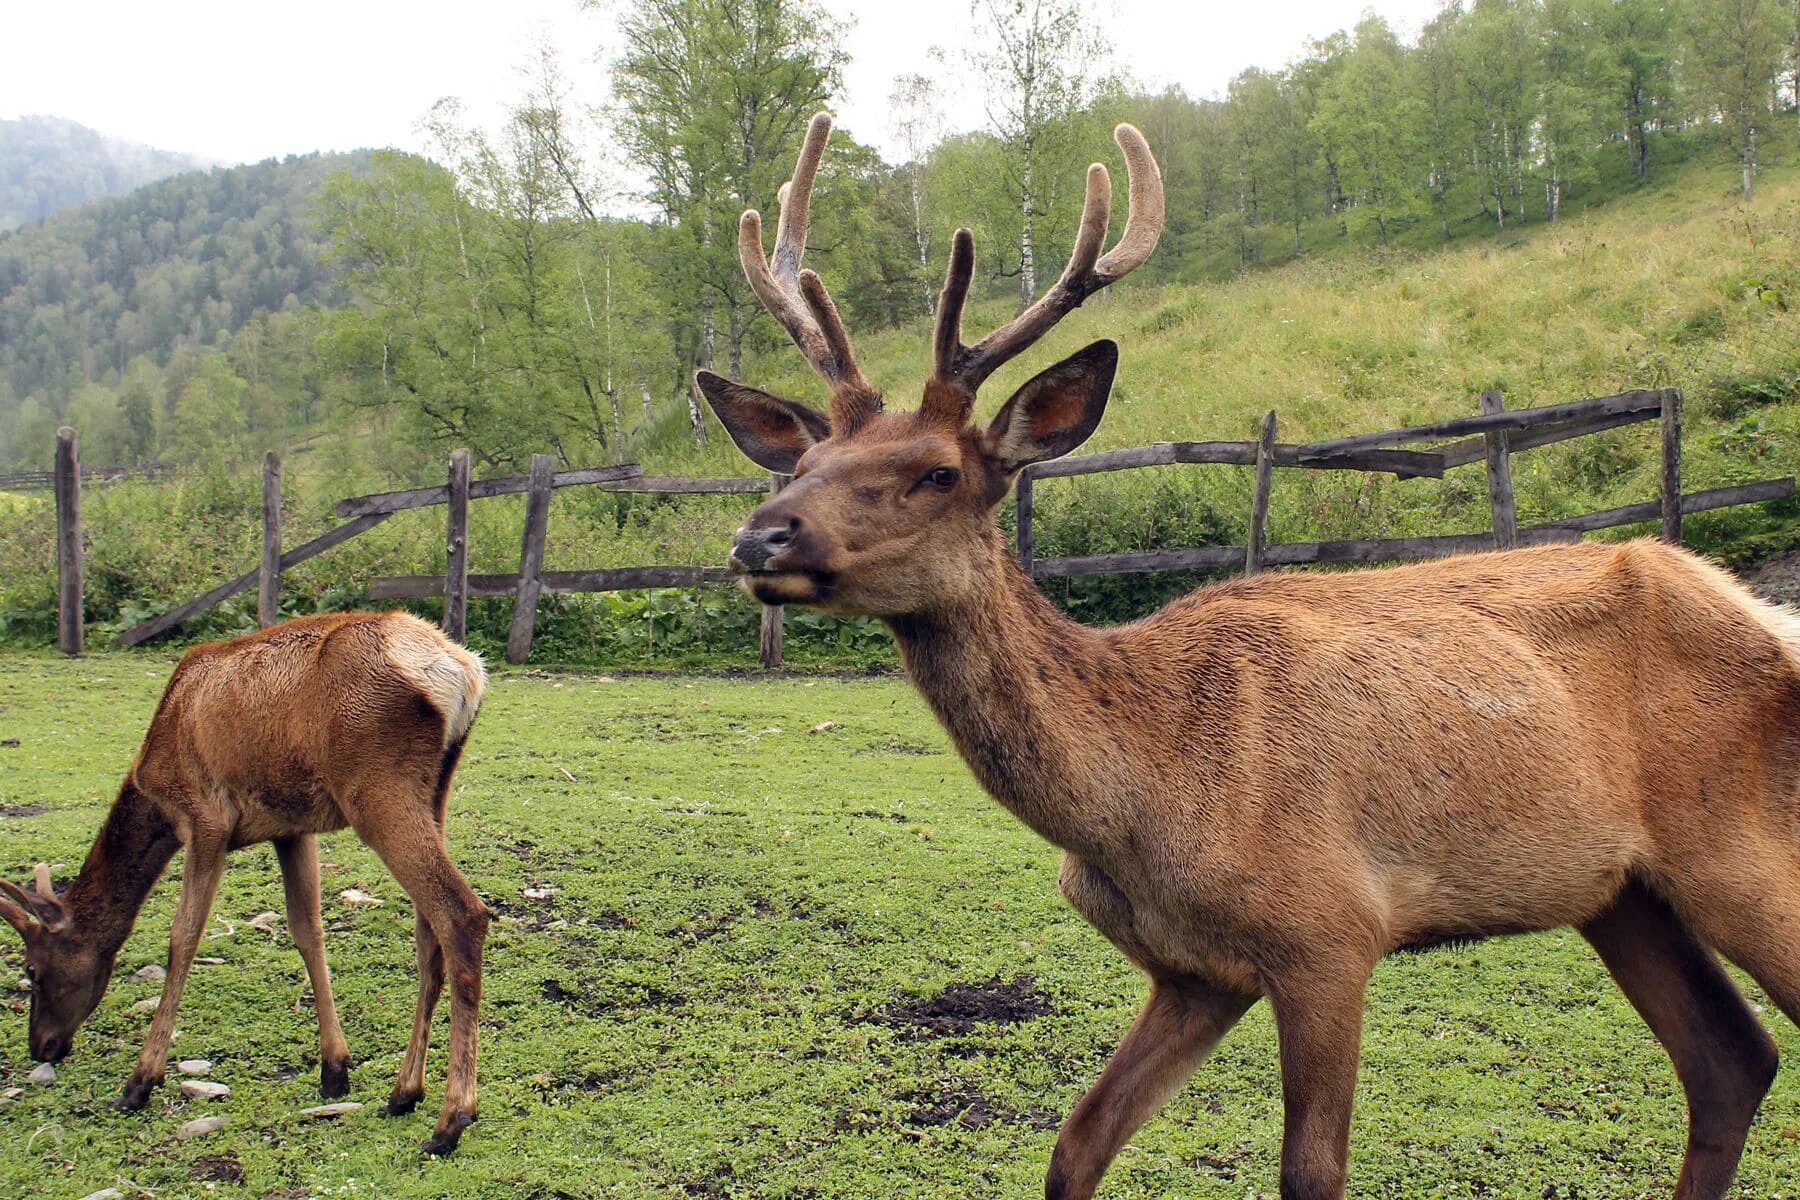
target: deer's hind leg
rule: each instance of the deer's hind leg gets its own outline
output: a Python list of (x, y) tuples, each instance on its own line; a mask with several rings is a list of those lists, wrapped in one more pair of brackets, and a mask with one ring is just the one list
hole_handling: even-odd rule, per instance
[(1753, 1116), (1775, 1075), (1778, 1054), (1772, 1041), (1710, 951), (1693, 936), (1670, 907), (1641, 884), (1632, 883), (1608, 909), (1581, 927), (1623, 992), (1670, 1055), (1689, 1102), (1689, 1139), (1674, 1200), (1722, 1200), (1732, 1182)]
[[(439, 983), (448, 980), (452, 1000), (448, 1074), (444, 1101), (434, 1134), (422, 1145), (427, 1154), (446, 1154), (455, 1148), (463, 1130), (476, 1119), (477, 1026), (482, 984), (482, 955), (488, 921), (487, 910), (447, 856), (440, 817), (457, 748), (447, 751), (437, 780), (421, 780), (400, 770), (361, 785), (346, 809), (360, 838), (375, 850), (413, 900), (419, 924), (420, 998), (402, 1077), (396, 1081), (396, 1097), (411, 1093), (413, 1082), (422, 1080), (424, 1042)], [(403, 1074), (410, 1067), (416, 1072), (410, 1079)], [(436, 951), (428, 950), (427, 934)]]
[(290, 933), (307, 969), (313, 993), (320, 1034), (321, 1096), (326, 1099), (341, 1098), (349, 1093), (349, 1051), (336, 1011), (325, 954), (320, 899), (320, 877), (316, 835), (309, 833), (274, 839), (273, 843), (283, 880), (286, 911)]

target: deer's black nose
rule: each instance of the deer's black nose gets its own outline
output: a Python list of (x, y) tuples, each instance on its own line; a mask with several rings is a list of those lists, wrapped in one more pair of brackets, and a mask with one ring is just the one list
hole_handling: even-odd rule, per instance
[[(770, 570), (769, 562), (785, 550), (798, 535), (801, 525), (800, 518), (791, 516), (771, 524), (749, 523), (739, 529), (734, 539), (730, 556), (730, 564), (741, 572), (755, 573)], [(753, 514), (752, 523), (758, 519)]]
[(48, 1063), (58, 1063), (66, 1057), (70, 1049), (70, 1040), (60, 1037), (51, 1037), (43, 1040), (32, 1048), (32, 1057), (38, 1061)]

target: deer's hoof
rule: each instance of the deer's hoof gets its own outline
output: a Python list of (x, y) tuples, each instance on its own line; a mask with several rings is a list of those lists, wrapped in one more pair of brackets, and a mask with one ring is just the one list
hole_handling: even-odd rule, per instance
[(147, 1104), (150, 1096), (160, 1081), (155, 1079), (140, 1079), (134, 1076), (125, 1086), (114, 1105), (115, 1109), (126, 1112), (142, 1110)]
[(462, 1131), (476, 1119), (474, 1114), (464, 1110), (459, 1110), (450, 1118), (446, 1127), (438, 1129), (422, 1143), (421, 1148), (425, 1154), (432, 1156), (444, 1156), (454, 1151), (458, 1145)]
[(424, 1096), (422, 1090), (410, 1090), (393, 1092), (383, 1110), (384, 1114), (390, 1116), (401, 1116), (412, 1112)]
[(339, 1099), (350, 1094), (349, 1077), (350, 1063), (348, 1059), (334, 1061), (324, 1061), (321, 1066), (320, 1096), (327, 1100)]

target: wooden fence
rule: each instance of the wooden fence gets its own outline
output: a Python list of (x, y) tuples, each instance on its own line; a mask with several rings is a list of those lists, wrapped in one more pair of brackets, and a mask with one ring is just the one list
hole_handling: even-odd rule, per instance
[[(1792, 496), (1796, 484), (1791, 476), (1685, 494), (1681, 490), (1681, 392), (1677, 389), (1641, 390), (1560, 405), (1508, 411), (1499, 392), (1485, 393), (1476, 416), (1305, 444), (1280, 444), (1276, 412), (1265, 414), (1257, 441), (1169, 443), (1069, 457), (1029, 467), (1017, 480), (1017, 547), (1022, 566), (1036, 578), (1186, 569), (1241, 569), (1250, 574), (1270, 566), (1398, 561), (1520, 545), (1575, 541), (1592, 530), (1659, 520), (1663, 538), (1679, 543), (1684, 514)], [(523, 663), (530, 652), (540, 595), (729, 583), (733, 575), (722, 566), (662, 565), (574, 571), (543, 570), (550, 497), (557, 488), (587, 486), (613, 491), (660, 494), (773, 494), (787, 482), (781, 475), (767, 479), (651, 477), (630, 464), (557, 472), (549, 455), (535, 455), (528, 475), (470, 481), (468, 451), (452, 453), (445, 485), (344, 498), (334, 508), (345, 523), (293, 549), (281, 550), (280, 461), (271, 453), (264, 461), (263, 550), (260, 565), (118, 636), (118, 646), (143, 644), (251, 586), (258, 587), (258, 618), (265, 627), (277, 618), (281, 573), (402, 512), (441, 504), (446, 507), (446, 573), (374, 578), (368, 584), (371, 599), (444, 598), (444, 629), (462, 640), (469, 596), (513, 596), (506, 658)], [(1183, 463), (1253, 466), (1255, 479), (1246, 544), (1037, 559), (1034, 552), (1034, 500), (1039, 480)], [(1447, 470), (1480, 462), (1486, 468), (1491, 528), (1483, 532), (1390, 539), (1268, 544), (1267, 519), (1275, 468), (1375, 472), (1406, 478), (1441, 478)], [(1658, 499), (1519, 527), (1511, 482), (1511, 456), (1530, 449), (1652, 419), (1661, 421), (1661, 473)], [(58, 433), (56, 468), (59, 648), (72, 655), (82, 652), (80, 474), (74, 430)], [(474, 499), (522, 493), (527, 497), (519, 571), (502, 575), (468, 574), (468, 504)], [(782, 661), (782, 616), (779, 608), (764, 610), (761, 632), (762, 662), (771, 667)]]
[[(1673, 388), (1635, 391), (1559, 405), (1507, 411), (1499, 391), (1482, 395), (1480, 415), (1412, 427), (1298, 445), (1276, 443), (1277, 414), (1268, 412), (1255, 442), (1179, 442), (1069, 457), (1029, 467), (1018, 480), (1017, 528), (1020, 563), (1036, 578), (1164, 570), (1242, 568), (1250, 574), (1266, 566), (1397, 561), (1532, 544), (1575, 541), (1585, 532), (1660, 519), (1665, 540), (1680, 542), (1683, 514), (1787, 497), (1795, 491), (1792, 477), (1682, 494), (1680, 465), (1681, 391)], [(1039, 480), (1178, 463), (1220, 463), (1257, 467), (1246, 545), (1167, 549), (1149, 552), (1040, 559), (1033, 554), (1034, 489)], [(1440, 477), (1448, 470), (1478, 462), (1486, 466), (1491, 524), (1489, 532), (1375, 540), (1266, 544), (1268, 501), (1275, 467), (1388, 473), (1401, 477)], [(1511, 483), (1510, 456), (1526, 450), (1653, 419), (1662, 421), (1660, 494), (1657, 500), (1519, 527)], [(1446, 442), (1430, 451), (1392, 448), (1421, 442)]]

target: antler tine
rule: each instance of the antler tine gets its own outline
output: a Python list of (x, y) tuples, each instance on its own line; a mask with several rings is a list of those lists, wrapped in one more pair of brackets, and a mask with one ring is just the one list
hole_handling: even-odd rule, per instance
[[(1032, 306), (971, 348), (961, 344), (959, 335), (945, 333), (947, 315), (942, 308), (953, 292), (948, 278), (940, 306), (937, 347), (938, 380), (959, 383), (970, 396), (992, 372), (1030, 346), (1089, 296), (1140, 267), (1157, 244), (1164, 222), (1164, 198), (1159, 169), (1144, 137), (1130, 124), (1119, 124), (1114, 133), (1127, 164), (1129, 205), (1126, 229), (1110, 254), (1099, 256), (1110, 217), (1110, 176), (1103, 164), (1095, 164), (1089, 168), (1082, 220), (1070, 261), (1056, 283)], [(957, 296), (951, 320), (960, 321), (961, 295)], [(956, 339), (952, 351), (945, 337)]]
[(54, 899), (55, 895), (52, 883), (50, 868), (47, 863), (39, 862), (35, 867), (34, 877), (36, 890), (40, 896), (49, 899)]
[(1097, 265), (1096, 272), (1109, 283), (1129, 274), (1145, 262), (1158, 243), (1165, 221), (1164, 194), (1159, 168), (1143, 135), (1133, 125), (1121, 123), (1115, 130), (1115, 138), (1127, 162), (1129, 201), (1126, 227), (1118, 243)]
[(879, 407), (879, 397), (860, 374), (845, 327), (816, 273), (801, 269), (810, 217), (811, 192), (833, 124), (830, 115), (821, 111), (811, 119), (792, 177), (778, 192), (779, 215), (774, 249), (768, 261), (763, 256), (761, 217), (757, 210), (747, 210), (740, 220), (738, 253), (747, 279), (762, 305), (786, 330), (807, 361), (831, 385), (833, 425), (838, 432), (846, 432)]
[(963, 347), (961, 341), (961, 319), (972, 278), (974, 263), (974, 247), (972, 231), (962, 227), (955, 233), (943, 288), (938, 299), (934, 340), (934, 374), (941, 379), (949, 379), (955, 375), (957, 358)]

